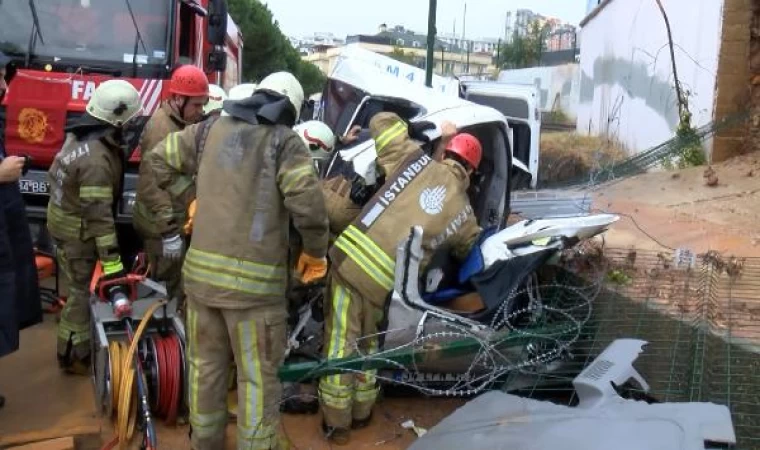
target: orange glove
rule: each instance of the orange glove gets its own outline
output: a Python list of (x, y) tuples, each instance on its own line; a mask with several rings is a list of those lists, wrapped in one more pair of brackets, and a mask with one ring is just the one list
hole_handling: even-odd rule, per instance
[(327, 259), (324, 257), (320, 258), (316, 258), (302, 252), (297, 263), (296, 270), (301, 275), (301, 282), (304, 284), (309, 284), (325, 277), (327, 272)]
[(188, 217), (186, 222), (183, 227), (184, 232), (187, 236), (192, 234), (194, 215), (196, 214), (197, 204), (195, 198), (190, 204), (188, 208)]

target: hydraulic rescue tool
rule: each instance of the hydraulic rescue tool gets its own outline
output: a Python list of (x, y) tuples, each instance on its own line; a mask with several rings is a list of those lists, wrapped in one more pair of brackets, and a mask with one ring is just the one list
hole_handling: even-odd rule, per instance
[(143, 433), (142, 448), (150, 450), (158, 449), (153, 416), (161, 417), (172, 425), (186, 410), (184, 403), (186, 384), (185, 330), (177, 309), (176, 299), (166, 300), (165, 286), (147, 278), (149, 268), (140, 254), (130, 273), (111, 279), (101, 277), (102, 268), (97, 265), (91, 285), (91, 320), (93, 373), (96, 401), (102, 415), (115, 418), (116, 437), (103, 448), (126, 448), (137, 426)]

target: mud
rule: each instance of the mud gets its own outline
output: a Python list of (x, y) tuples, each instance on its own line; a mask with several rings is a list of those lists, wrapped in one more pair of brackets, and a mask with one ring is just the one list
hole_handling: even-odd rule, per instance
[[(109, 422), (98, 415), (94, 403), (92, 383), (88, 378), (63, 375), (57, 368), (55, 353), (55, 322), (51, 316), (46, 316), (45, 323), (22, 332), (20, 351), (0, 360), (0, 393), (6, 397), (6, 406), (0, 410), (0, 445), (19, 433), (54, 429), (62, 435), (78, 430), (91, 429), (94, 433), (79, 440), (78, 449), (95, 450), (112, 438), (113, 430)], [(353, 433), (351, 442), (345, 448), (355, 449), (368, 448), (383, 450), (406, 449), (416, 438), (413, 432), (401, 427), (401, 423), (412, 418), (417, 426), (430, 428), (465, 402), (458, 399), (428, 399), (419, 398), (385, 398), (378, 403), (372, 424), (367, 428)], [(295, 449), (331, 449), (320, 433), (321, 416), (284, 416), (283, 431)], [(170, 427), (158, 425), (159, 449), (169, 450), (189, 449), (188, 427)], [(227, 449), (235, 449), (235, 426), (232, 422), (227, 429)], [(135, 436), (133, 448), (139, 448), (138, 440)]]

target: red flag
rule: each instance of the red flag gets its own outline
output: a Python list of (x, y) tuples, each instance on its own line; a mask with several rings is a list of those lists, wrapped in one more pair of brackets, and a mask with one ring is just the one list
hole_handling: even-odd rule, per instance
[(62, 145), (64, 140), (67, 109), (71, 94), (71, 81), (65, 80), (19, 74), (12, 82), (6, 98), (6, 149), (10, 155), (28, 154), (34, 158), (36, 164), (50, 164)]

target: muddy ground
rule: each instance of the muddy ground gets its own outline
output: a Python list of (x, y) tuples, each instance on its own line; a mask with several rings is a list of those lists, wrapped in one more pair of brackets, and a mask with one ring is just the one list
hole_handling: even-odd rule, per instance
[[(653, 250), (670, 252), (669, 248), (688, 248), (697, 252), (712, 250), (745, 257), (760, 256), (760, 155), (751, 154), (713, 167), (718, 179), (717, 185), (711, 188), (705, 184), (704, 167), (672, 172), (649, 173), (599, 187), (590, 192), (594, 199), (594, 210), (623, 214), (622, 220), (605, 236), (605, 245), (611, 248)], [(7, 404), (0, 412), (0, 448), (31, 433), (48, 433), (54, 435), (87, 434), (79, 448), (96, 449), (111, 436), (113, 431), (108, 420), (101, 419), (95, 410), (90, 379), (61, 375), (55, 366), (55, 325), (52, 317), (46, 317), (46, 323), (22, 332), (21, 351), (0, 360), (0, 393), (6, 396)], [(372, 427), (354, 434), (349, 448), (404, 449), (415, 439), (414, 433), (401, 427), (404, 420), (413, 419), (418, 426), (431, 427), (462, 404), (463, 400), (417, 398), (385, 398), (378, 405)], [(320, 416), (312, 416), (285, 416), (283, 430), (296, 449), (330, 449), (319, 433)], [(186, 427), (170, 428), (161, 426), (159, 430), (160, 449), (189, 449)], [(234, 424), (228, 427), (228, 448), (234, 448)], [(698, 382), (699, 388), (716, 389)], [(705, 361), (689, 361), (689, 364), (709, 363)], [(722, 380), (724, 389), (731, 385)]]

